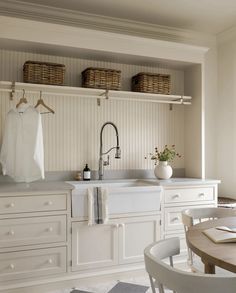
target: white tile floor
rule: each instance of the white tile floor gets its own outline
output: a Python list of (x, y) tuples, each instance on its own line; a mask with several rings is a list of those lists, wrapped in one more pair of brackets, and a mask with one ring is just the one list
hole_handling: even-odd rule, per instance
[[(110, 282), (106, 282), (94, 285), (82, 286), (76, 288), (76, 289), (89, 292), (96, 293), (106, 293), (114, 287), (117, 283), (117, 281), (114, 281)], [(137, 278), (129, 278), (120, 280), (120, 281), (134, 284), (146, 286), (150, 287), (149, 279), (145, 277), (139, 277)], [(70, 293), (71, 291), (71, 289), (67, 289), (63, 290), (50, 292), (51, 293)], [(146, 290), (146, 293), (152, 293), (151, 288), (149, 288), (147, 292)], [(173, 292), (171, 291), (166, 291), (169, 292)]]
[[(143, 276), (136, 277), (130, 278), (123, 278), (120, 280), (116, 280), (108, 282), (99, 283), (99, 284), (82, 285), (77, 287), (76, 289), (89, 292), (96, 293), (106, 293), (114, 287), (118, 281), (140, 285), (146, 286), (149, 287), (150, 285), (149, 279), (147, 275), (146, 274)], [(47, 293), (69, 293), (73, 290), (71, 289), (64, 289), (66, 290), (53, 291)], [(179, 266), (175, 266), (181, 269), (189, 271), (189, 267), (187, 267), (187, 264), (182, 264)], [(152, 293), (151, 288), (150, 288), (145, 292), (148, 293)], [(166, 290), (166, 293), (173, 292), (173, 291)], [(155, 292), (159, 292), (157, 288)]]

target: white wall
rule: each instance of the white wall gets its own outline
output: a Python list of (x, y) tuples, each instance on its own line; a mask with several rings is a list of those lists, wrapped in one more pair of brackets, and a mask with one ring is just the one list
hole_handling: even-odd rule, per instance
[(236, 36), (231, 39), (224, 41), (220, 41), (218, 49), (218, 81), (219, 98), (218, 101), (218, 111), (216, 127), (217, 135), (217, 177), (222, 180), (219, 191), (222, 196), (227, 196), (236, 198), (236, 122)]
[[(205, 99), (203, 102), (203, 114), (205, 118), (204, 124), (205, 134), (205, 140), (203, 148), (203, 158), (205, 153), (206, 177), (211, 178), (216, 178), (216, 133), (215, 128), (217, 91), (216, 87), (217, 81), (217, 64), (216, 37), (208, 35), (203, 35), (189, 31), (184, 31), (168, 28), (151, 34), (151, 38), (143, 37), (134, 37), (129, 35), (80, 29), (76, 27), (30, 21), (23, 19), (0, 16), (0, 35), (1, 45), (7, 47), (9, 42), (19, 47), (37, 50), (37, 46), (41, 50), (45, 50), (44, 44), (51, 44), (50, 51), (54, 53), (57, 52), (63, 52), (66, 48), (75, 54), (79, 54), (79, 49), (84, 48), (85, 45), (91, 49), (97, 48), (92, 35), (98, 38), (98, 43), (103, 47), (99, 49), (105, 54), (108, 49), (115, 53), (114, 56), (118, 53), (125, 53), (129, 52), (140, 57), (152, 56), (154, 58), (160, 58), (183, 61), (201, 63), (203, 59), (202, 57), (207, 46), (210, 50), (205, 54), (204, 63), (203, 90), (205, 94)], [(5, 61), (1, 68), (6, 79), (10, 80), (16, 73), (15, 66), (8, 67), (8, 65)], [(81, 163), (77, 164), (77, 156), (76, 161), (71, 158), (69, 163), (66, 168), (72, 167), (77, 169)], [(23, 58), (19, 57), (17, 65), (18, 78), (20, 73), (20, 63), (22, 66)], [(143, 168), (147, 162), (134, 164), (134, 166)], [(143, 150), (137, 154), (134, 161), (138, 161)], [(48, 170), (54, 170), (54, 164), (48, 164)], [(165, 143), (165, 137), (156, 141)], [(74, 74), (71, 80), (77, 80)], [(5, 103), (6, 111), (9, 106)], [(148, 152), (151, 146), (147, 146)], [(56, 156), (53, 160), (58, 161)], [(56, 63), (59, 59), (55, 57)], [(117, 167), (114, 162), (112, 166)], [(153, 131), (157, 128), (153, 126)], [(4, 56), (2, 60), (6, 60)], [(60, 101), (57, 98), (56, 102)], [(165, 135), (162, 132), (161, 136)], [(182, 163), (176, 163), (182, 165)]]
[[(102, 124), (107, 121), (113, 121), (117, 126), (119, 131), (122, 154), (121, 160), (115, 160), (111, 153), (111, 164), (110, 169), (153, 169), (153, 161), (144, 159), (145, 155), (153, 151), (155, 146), (162, 147), (166, 144), (176, 144), (176, 148), (183, 157), (174, 161), (174, 168), (184, 168), (184, 106), (173, 106), (173, 111), (169, 111), (169, 106), (144, 102), (116, 101), (103, 101), (101, 107), (97, 106), (96, 100), (85, 98), (46, 96), (43, 100), (56, 111), (56, 115), (42, 115), (43, 121), (46, 171), (82, 170), (86, 161), (93, 170), (98, 168), (99, 134)], [(184, 74), (182, 70), (164, 68), (122, 64), (107, 62), (92, 61), (75, 58), (60, 57), (4, 50), (0, 50), (0, 80), (22, 81), (22, 68), (25, 61), (30, 60), (48, 61), (66, 64), (66, 85), (81, 86), (81, 71), (90, 66), (100, 67), (115, 68), (122, 70), (122, 82), (124, 90), (130, 90), (130, 77), (139, 72), (155, 72), (170, 73), (172, 82), (172, 93), (179, 94), (184, 94)], [(20, 97), (11, 104), (9, 100), (9, 95), (5, 93), (0, 93), (0, 137), (2, 137), (5, 116), (10, 107), (14, 105)], [(115, 135), (112, 129), (107, 129), (104, 133), (104, 145), (107, 149), (115, 143)], [(34, 104), (39, 96), (30, 96), (26, 94), (28, 100)]]
[(204, 136), (205, 140), (204, 144), (205, 148), (205, 178), (211, 178), (219, 179), (217, 172), (217, 139), (218, 131), (216, 126), (218, 119), (217, 109), (218, 93), (218, 86), (217, 88), (218, 80), (217, 49), (218, 48), (214, 45), (210, 47), (210, 50), (205, 54), (204, 75), (203, 83), (204, 91), (204, 102), (203, 106), (204, 124), (204, 128), (205, 132)]

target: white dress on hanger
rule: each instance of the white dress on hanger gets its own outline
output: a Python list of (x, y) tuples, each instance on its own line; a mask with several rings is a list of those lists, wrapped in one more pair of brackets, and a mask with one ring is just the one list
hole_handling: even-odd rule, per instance
[(41, 116), (39, 112), (34, 107), (27, 103), (28, 104), (23, 104), (18, 108), (11, 109), (8, 113), (6, 119), (5, 128), (0, 156), (0, 162), (2, 165), (3, 174), (11, 176), (16, 182), (32, 182), (40, 179), (44, 179), (44, 159), (43, 138)]

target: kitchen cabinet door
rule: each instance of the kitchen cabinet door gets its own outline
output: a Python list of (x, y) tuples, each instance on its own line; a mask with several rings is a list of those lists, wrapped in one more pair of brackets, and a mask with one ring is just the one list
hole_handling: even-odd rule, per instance
[(127, 218), (119, 219), (119, 263), (121, 264), (137, 262), (143, 262), (144, 258), (144, 248), (153, 242), (161, 239), (160, 215), (154, 215), (150, 216), (131, 217)]
[(117, 264), (118, 260), (118, 224), (98, 225), (88, 226), (87, 222), (76, 222), (72, 223), (72, 271), (75, 271), (87, 269), (92, 269), (102, 267), (111, 266)]

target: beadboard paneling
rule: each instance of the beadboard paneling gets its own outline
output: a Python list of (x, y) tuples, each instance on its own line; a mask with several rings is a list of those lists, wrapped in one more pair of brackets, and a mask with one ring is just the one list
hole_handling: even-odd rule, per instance
[[(111, 165), (106, 169), (149, 169), (153, 167), (153, 161), (143, 159), (149, 153), (153, 151), (155, 146), (162, 147), (166, 144), (175, 144), (178, 151), (184, 155), (184, 106), (177, 105), (173, 107), (173, 111), (169, 111), (169, 105), (128, 101), (102, 101), (101, 106), (97, 106), (96, 99), (56, 96), (43, 96), (45, 103), (55, 110), (55, 114), (42, 115), (44, 136), (45, 156), (45, 171), (55, 171), (82, 170), (86, 161), (93, 170), (98, 169), (99, 135), (102, 124), (108, 121), (114, 122), (118, 128), (122, 155), (120, 160), (114, 159), (114, 153), (110, 153)], [(183, 71), (166, 68), (151, 67), (136, 65), (120, 64), (107, 62), (86, 60), (73, 58), (34, 54), (25, 52), (19, 52), (0, 50), (0, 80), (11, 80), (22, 81), (22, 66), (26, 60), (48, 61), (66, 64), (66, 84), (72, 86), (81, 86), (81, 71), (90, 66), (120, 69), (122, 72), (122, 90), (130, 90), (130, 78), (138, 72), (151, 72), (170, 73), (172, 82), (172, 93), (183, 94), (184, 82), (184, 75)], [(11, 103), (8, 94), (0, 92), (0, 137), (2, 138), (4, 127), (4, 120), (7, 112), (19, 99), (20, 95)], [(110, 126), (104, 129), (104, 147), (107, 149), (115, 144), (116, 138), (114, 130)], [(184, 168), (184, 156), (180, 159), (176, 159), (173, 165), (177, 168)], [(39, 96), (30, 96), (25, 93), (29, 102), (35, 104)]]

